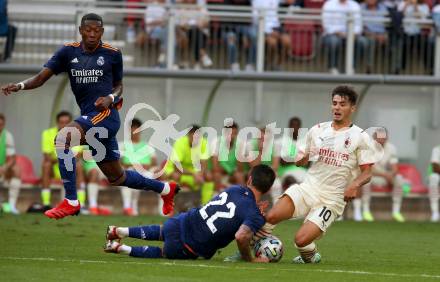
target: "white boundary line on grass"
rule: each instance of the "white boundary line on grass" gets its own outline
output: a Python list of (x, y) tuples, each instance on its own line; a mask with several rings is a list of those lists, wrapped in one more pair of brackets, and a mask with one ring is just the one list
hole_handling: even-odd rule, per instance
[[(86, 264), (114, 264), (137, 265), (151, 265), (172, 266), (176, 266), (194, 268), (208, 268), (227, 269), (250, 270), (271, 270), (271, 268), (255, 266), (257, 267), (236, 266), (232, 266), (230, 262), (229, 265), (220, 266), (222, 265), (193, 264), (187, 264), (179, 263), (174, 261), (168, 262), (159, 261), (154, 263), (152, 262), (118, 262), (114, 261), (92, 260), (59, 259), (47, 257), (36, 257), (32, 258), (18, 257), (0, 257), (0, 260), (23, 261), (42, 261), (75, 263)], [(392, 277), (407, 277), (440, 279), (440, 275), (420, 274), (406, 274), (394, 273), (378, 272), (360, 271), (356, 271), (333, 269), (300, 269), (297, 267), (293, 268), (277, 268), (276, 271), (305, 272), (336, 273), (341, 273), (357, 275), (385, 276)]]

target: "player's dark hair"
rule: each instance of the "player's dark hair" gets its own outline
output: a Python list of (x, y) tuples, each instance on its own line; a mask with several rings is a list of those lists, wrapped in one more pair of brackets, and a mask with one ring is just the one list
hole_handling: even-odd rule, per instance
[(72, 114), (70, 112), (66, 111), (62, 111), (58, 113), (56, 117), (56, 119), (58, 122), (60, 118), (66, 116), (68, 116), (71, 120), (72, 118)]
[(262, 164), (261, 164), (252, 168), (250, 175), (252, 179), (252, 185), (259, 191), (263, 194), (264, 194), (269, 191), (273, 184), (275, 179), (275, 173), (272, 168), (266, 165)]
[(6, 119), (4, 114), (0, 113), (0, 120), (1, 120), (5, 121)]
[(347, 85), (340, 85), (333, 89), (332, 94), (332, 98), (337, 95), (344, 97), (352, 104), (350, 105), (356, 105), (357, 101), (358, 95), (354, 89), (354, 88), (351, 87)]
[(290, 126), (293, 122), (297, 122), (301, 128), (302, 122), (302, 120), (298, 117), (295, 116), (295, 117), (290, 118), (289, 122), (289, 126), (288, 124), (289, 128)]
[(84, 26), (86, 21), (95, 21), (100, 22), (101, 26), (103, 26), (103, 21), (102, 17), (94, 13), (90, 13), (85, 15), (84, 15), (81, 20), (81, 26)]
[(142, 124), (141, 120), (140, 120), (136, 118), (134, 118), (131, 123), (131, 127), (134, 128), (140, 128)]
[(239, 127), (237, 123), (235, 122), (234, 122), (230, 125), (224, 126), (224, 128), (229, 128), (238, 129)]
[(200, 130), (200, 126), (196, 124), (192, 124), (191, 127), (190, 131), (188, 132), (191, 133), (195, 133), (199, 128)]

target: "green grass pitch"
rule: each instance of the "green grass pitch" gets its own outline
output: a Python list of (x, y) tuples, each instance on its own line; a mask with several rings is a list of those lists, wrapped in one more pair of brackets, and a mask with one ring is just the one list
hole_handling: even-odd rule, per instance
[[(440, 281), (440, 224), (422, 223), (411, 223), (400, 224), (391, 222), (357, 223), (349, 221), (337, 222), (331, 227), (327, 235), (317, 243), (323, 259), (320, 265), (292, 265), (291, 260), (296, 253), (293, 247), (293, 233), (298, 229), (300, 222), (285, 222), (276, 228), (275, 235), (279, 236), (285, 245), (285, 253), (281, 262), (270, 264), (228, 263), (222, 262), (223, 258), (235, 252), (235, 243), (222, 250), (211, 260), (182, 261), (138, 259), (110, 254), (105, 254), (102, 250), (106, 226), (110, 224), (125, 226), (160, 223), (164, 219), (157, 217), (124, 217), (120, 216), (98, 217), (85, 216), (71, 217), (58, 221), (46, 219), (43, 215), (24, 215), (20, 216), (2, 215), (0, 219), (0, 281), (180, 281), (225, 281), (229, 282), (236, 281), (381, 281)], [(142, 245), (142, 241), (130, 239), (124, 241), (130, 245)]]

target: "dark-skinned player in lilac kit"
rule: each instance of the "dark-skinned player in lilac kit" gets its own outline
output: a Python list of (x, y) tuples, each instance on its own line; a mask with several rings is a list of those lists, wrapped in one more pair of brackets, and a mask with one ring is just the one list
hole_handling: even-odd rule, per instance
[[(103, 21), (99, 15), (93, 14), (87, 14), (82, 18), (79, 30), (82, 38), (81, 42), (67, 43), (56, 52), (37, 75), (18, 83), (11, 83), (1, 87), (3, 95), (9, 95), (14, 92), (38, 88), (54, 75), (64, 72), (68, 74), (72, 91), (81, 110), (81, 116), (67, 126), (65, 131), (60, 131), (57, 136), (56, 144), (59, 166), (65, 189), (65, 199), (54, 208), (45, 212), (46, 217), (60, 219), (70, 215), (77, 215), (81, 209), (77, 198), (75, 178), (75, 159), (71, 150), (72, 135), (77, 132), (80, 145), (88, 144), (90, 132), (105, 131), (105, 135), (93, 134), (93, 138), (104, 146), (94, 146), (90, 144), (92, 155), (112, 186), (124, 186), (136, 189), (155, 191), (160, 194), (164, 202), (163, 213), (168, 214), (174, 210), (174, 197), (180, 188), (174, 182), (166, 183), (146, 178), (137, 172), (124, 170), (120, 163), (116, 135), (120, 126), (120, 120), (118, 110), (122, 106), (123, 74), (123, 64), (121, 51), (101, 41), (104, 30)], [(99, 152), (99, 148), (105, 148), (104, 152)]]

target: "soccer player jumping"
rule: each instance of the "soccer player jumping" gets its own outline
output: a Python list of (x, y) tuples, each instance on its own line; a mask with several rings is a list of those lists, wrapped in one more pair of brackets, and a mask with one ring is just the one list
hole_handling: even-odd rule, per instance
[[(119, 161), (118, 144), (116, 138), (120, 125), (118, 110), (122, 104), (122, 91), (123, 65), (121, 51), (101, 41), (104, 30), (102, 17), (93, 13), (83, 16), (79, 30), (82, 38), (81, 42), (68, 43), (59, 49), (36, 76), (15, 84), (11, 83), (1, 87), (3, 94), (9, 95), (13, 92), (38, 88), (54, 75), (64, 72), (68, 72), (72, 91), (81, 110), (81, 116), (67, 126), (67, 130), (80, 132), (81, 144), (87, 144), (86, 134), (103, 128), (107, 136), (93, 135), (105, 148), (104, 158), (96, 159), (99, 151), (91, 144), (93, 155), (101, 169), (113, 186), (124, 186), (137, 189), (154, 191), (161, 194), (164, 202), (163, 213), (168, 214), (174, 210), (174, 197), (180, 188), (175, 182), (165, 183), (153, 179), (149, 179), (134, 171), (124, 170)], [(65, 134), (60, 136), (61, 131), (56, 139), (57, 152), (60, 170), (64, 185), (66, 198), (54, 208), (45, 212), (46, 217), (60, 219), (70, 215), (77, 215), (81, 209), (77, 197), (75, 179), (75, 159), (71, 150), (72, 134)]]
[(271, 229), (279, 222), (292, 218), (306, 218), (295, 236), (295, 245), (299, 252), (300, 256), (294, 258), (294, 263), (319, 263), (321, 258), (314, 241), (321, 237), (335, 220), (343, 213), (346, 203), (354, 199), (359, 193), (362, 186), (370, 181), (371, 175), (371, 166), (381, 157), (380, 148), (366, 132), (352, 123), (352, 115), (356, 109), (357, 94), (352, 88), (345, 86), (337, 86), (332, 93), (332, 110), (333, 120), (315, 125), (310, 129), (302, 143), (298, 143), (298, 153), (296, 165), (306, 165), (309, 161), (313, 162), (302, 184), (295, 184), (288, 188), (275, 205), (267, 214), (266, 220), (270, 225), (265, 226), (266, 232)]

